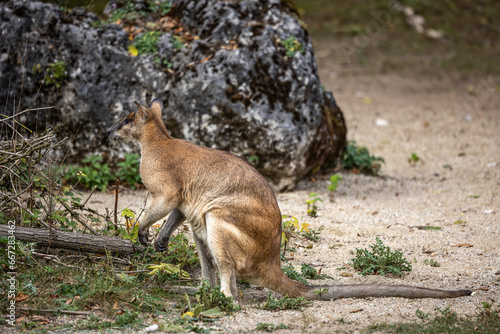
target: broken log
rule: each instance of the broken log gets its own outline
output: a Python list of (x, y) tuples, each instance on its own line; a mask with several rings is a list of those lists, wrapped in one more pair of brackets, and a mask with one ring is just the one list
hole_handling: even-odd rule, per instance
[[(129, 240), (113, 236), (101, 236), (86, 234), (67, 232), (52, 229), (52, 233), (49, 229), (33, 228), (15, 226), (14, 233), (15, 239), (20, 241), (36, 243), (37, 246), (47, 246), (57, 248), (70, 249), (85, 252), (89, 252), (101, 254), (111, 253), (126, 254), (131, 254), (146, 249), (143, 245), (134, 244)], [(13, 231), (6, 225), (0, 225), (0, 236), (10, 236), (9, 231)]]

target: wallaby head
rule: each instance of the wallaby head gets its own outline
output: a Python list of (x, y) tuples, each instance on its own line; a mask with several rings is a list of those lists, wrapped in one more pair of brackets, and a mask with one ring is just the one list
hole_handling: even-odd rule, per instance
[(129, 141), (140, 141), (142, 136), (145, 131), (149, 131), (147, 127), (153, 127), (160, 128), (162, 132), (168, 136), (168, 135), (161, 119), (161, 115), (163, 107), (163, 103), (160, 99), (156, 99), (151, 102), (149, 107), (145, 107), (137, 102), (134, 103), (138, 106), (138, 110), (129, 114), (109, 128), (107, 132), (109, 139), (114, 140), (119, 139)]

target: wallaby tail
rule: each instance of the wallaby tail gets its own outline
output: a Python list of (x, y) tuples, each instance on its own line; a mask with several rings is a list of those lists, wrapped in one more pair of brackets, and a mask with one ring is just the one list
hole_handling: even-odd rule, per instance
[(341, 298), (355, 298), (378, 297), (394, 297), (417, 298), (453, 298), (471, 295), (472, 291), (468, 290), (443, 290), (409, 286), (401, 285), (334, 285), (332, 286), (310, 286), (308, 292), (304, 295), (307, 299), (314, 300), (329, 300)]
[(472, 291), (468, 290), (443, 290), (401, 285), (342, 285), (320, 286), (310, 286), (302, 284), (292, 280), (280, 270), (267, 271), (272, 275), (267, 276), (264, 282), (259, 282), (264, 286), (285, 296), (294, 297), (304, 297), (309, 300), (332, 300), (342, 298), (390, 297), (421, 298), (453, 298), (471, 295)]

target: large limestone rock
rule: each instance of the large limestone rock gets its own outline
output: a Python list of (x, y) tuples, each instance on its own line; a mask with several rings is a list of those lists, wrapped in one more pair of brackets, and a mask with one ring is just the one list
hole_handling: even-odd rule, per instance
[[(333, 162), (344, 147), (346, 130), (342, 114), (330, 92), (323, 90), (319, 80), (311, 41), (293, 8), (280, 1), (245, 0), (241, 1), (191, 0), (173, 0), (173, 9), (164, 17), (152, 11), (145, 1), (134, 1), (127, 10), (145, 12), (135, 22), (128, 17), (115, 24), (104, 24), (97, 16), (82, 9), (64, 11), (54, 5), (24, 0), (14, 0), (0, 4), (0, 103), (10, 114), (20, 98), (22, 107), (55, 105), (57, 110), (33, 113), (25, 119), (31, 128), (61, 122), (65, 131), (60, 135), (70, 137), (70, 158), (80, 158), (89, 153), (98, 153), (113, 157), (138, 148), (123, 143), (113, 144), (106, 139), (105, 130), (115, 121), (134, 109), (134, 100), (145, 103), (157, 96), (165, 101), (164, 121), (173, 136), (186, 139), (202, 145), (230, 151), (247, 159), (251, 157), (254, 165), (277, 189), (289, 189), (306, 174), (319, 167)], [(134, 36), (138, 29), (161, 32), (155, 54), (134, 56), (129, 53), (130, 35)], [(109, 14), (120, 8), (120, 4), (110, 3), (106, 10)], [(52, 77), (42, 85), (47, 68)], [(2, 136), (9, 132), (2, 128)]]

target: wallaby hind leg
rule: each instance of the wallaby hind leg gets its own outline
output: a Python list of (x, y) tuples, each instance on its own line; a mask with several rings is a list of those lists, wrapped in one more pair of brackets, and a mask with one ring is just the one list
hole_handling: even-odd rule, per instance
[(167, 215), (173, 210), (175, 209), (175, 205), (173, 205), (166, 199), (161, 197), (153, 198), (151, 202), (146, 210), (145, 216), (139, 225), (138, 234), (138, 238), (141, 244), (148, 247), (149, 239), (149, 227), (153, 224)]
[(214, 258), (220, 272), (221, 282), (221, 290), (226, 296), (231, 297), (231, 295), (236, 302), (237, 293), (236, 276), (234, 265), (234, 259), (239, 257), (231, 251), (235, 250), (230, 246), (234, 246), (233, 242), (240, 234), (231, 223), (227, 223), (224, 219), (217, 216), (217, 212), (210, 212), (205, 215), (207, 230), (207, 244)]
[(237, 287), (235, 273), (233, 267), (229, 264), (223, 263), (219, 265), (220, 272), (221, 278), (221, 285), (220, 289), (226, 296), (230, 297), (232, 296), (235, 302), (238, 295), (237, 291)]
[(185, 221), (185, 217), (177, 208), (172, 211), (167, 221), (163, 226), (159, 233), (158, 237), (154, 245), (157, 252), (163, 252), (167, 250), (169, 241), (171, 234)]
[(202, 273), (202, 277), (210, 282), (210, 286), (213, 287), (217, 286), (217, 269), (214, 264), (214, 260), (209, 248), (207, 246), (206, 242), (197, 236), (194, 232), (193, 235), (198, 252), (201, 264)]

